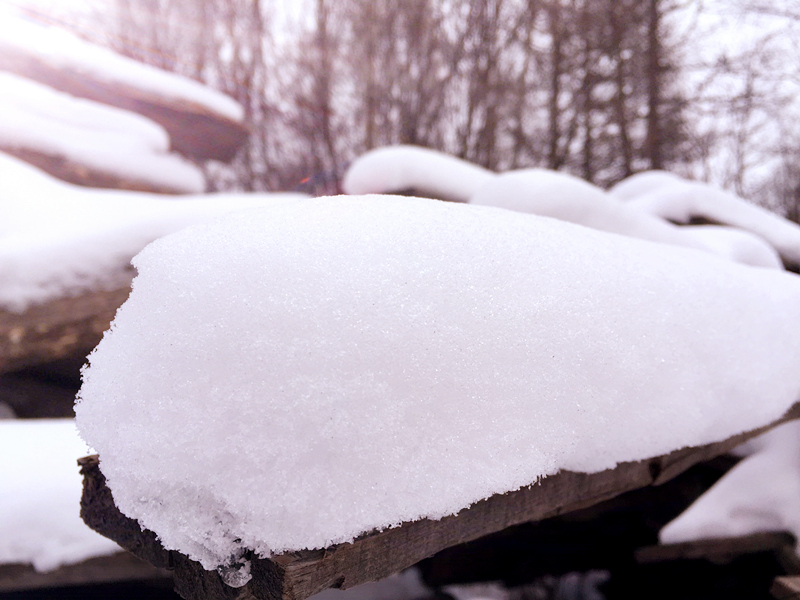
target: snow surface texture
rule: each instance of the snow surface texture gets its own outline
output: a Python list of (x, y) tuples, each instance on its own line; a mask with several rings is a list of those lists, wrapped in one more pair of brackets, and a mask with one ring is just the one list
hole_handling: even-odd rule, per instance
[(400, 145), (380, 148), (366, 153), (353, 162), (344, 177), (342, 185), (346, 194), (396, 193), (411, 190), (418, 195), (425, 195), (444, 200), (466, 202), (480, 186), (495, 176), (492, 172), (469, 162), (426, 148)]
[[(787, 263), (800, 266), (800, 226), (750, 202), (710, 185), (686, 180), (673, 176), (674, 181), (668, 183), (664, 178), (664, 173), (656, 171), (637, 174), (630, 178), (630, 183), (622, 182), (612, 191), (622, 192), (621, 197), (628, 197), (628, 205), (677, 223), (688, 223), (694, 217), (701, 217), (713, 222), (740, 228), (758, 235), (771, 244)], [(651, 183), (648, 191), (638, 195), (629, 195), (629, 191), (639, 187), (646, 190)]]
[(109, 555), (122, 550), (115, 543), (88, 528), (79, 517), (82, 483), (76, 460), (91, 453), (78, 435), (73, 419), (0, 420), (0, 564), (20, 563), (31, 564), (40, 572), (52, 570), (64, 565), (73, 564), (93, 557)]
[(228, 564), (249, 547), (262, 555), (347, 541), (362, 533), (425, 517), (440, 518), (493, 494), (519, 488), (562, 469), (593, 472), (685, 447), (712, 442), (775, 421), (800, 397), (800, 278), (792, 274), (738, 265), (698, 251), (608, 234), (547, 218), (484, 207), (391, 196), (316, 198), (273, 208), (245, 211), (159, 239), (136, 256), (134, 290), (90, 359), (76, 408), (80, 433), (98, 451), (118, 508), (158, 534), (167, 547), (178, 549), (210, 568)]
[(0, 6), (0, 50), (31, 55), (61, 69), (84, 73), (94, 78), (160, 95), (180, 101), (195, 103), (210, 111), (237, 122), (242, 122), (244, 115), (242, 107), (230, 97), (211, 89), (189, 78), (170, 73), (122, 56), (112, 51), (90, 43), (56, 27), (46, 26), (27, 20), (10, 6)]
[(159, 125), (134, 113), (71, 96), (51, 89), (45, 86), (8, 73), (0, 73), (0, 145), (65, 158), (70, 162), (89, 167), (106, 175), (147, 184), (177, 192), (196, 193), (204, 191), (205, 184), (202, 172), (191, 163), (177, 155), (169, 153), (170, 142), (166, 131)]
[(188, 225), (211, 219), (242, 208), (275, 205), (306, 197), (301, 194), (223, 194), (171, 197), (156, 194), (90, 189), (64, 183), (19, 160), (0, 153), (0, 214), (4, 215), (0, 223), (0, 308), (21, 313), (30, 305), (99, 288), (112, 289), (130, 281), (130, 259), (151, 241)]
[(741, 461), (685, 511), (661, 530), (659, 539), (663, 543), (677, 543), (699, 539), (742, 536), (763, 531), (790, 531), (800, 540), (800, 423), (793, 420), (753, 440), (749, 447), (752, 453)]

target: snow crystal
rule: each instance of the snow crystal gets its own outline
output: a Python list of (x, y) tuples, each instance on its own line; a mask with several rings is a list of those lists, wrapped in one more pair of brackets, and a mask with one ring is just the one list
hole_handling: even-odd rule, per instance
[(682, 229), (653, 216), (634, 209), (605, 192), (600, 188), (573, 176), (547, 169), (528, 169), (506, 172), (488, 181), (469, 198), (469, 204), (483, 205), (547, 216), (601, 230), (644, 239), (712, 251), (709, 247), (695, 236), (687, 235)]
[(82, 436), (101, 453), (101, 466), (121, 510), (158, 534), (166, 547), (180, 550), (210, 568), (225, 566), (246, 547), (262, 555), (345, 542), (362, 533), (425, 517), (440, 518), (493, 494), (516, 489), (563, 469), (593, 472), (689, 446), (713, 442), (776, 420), (800, 397), (800, 278), (793, 274), (738, 265), (701, 252), (601, 232), (547, 218), (484, 207), (391, 196), (314, 198), (268, 209), (244, 211), (167, 236), (146, 247), (133, 261), (139, 272), (130, 297), (90, 359), (75, 411)]
[(0, 421), (0, 564), (18, 563), (32, 564), (37, 571), (43, 572), (94, 557), (112, 554), (121, 550), (115, 543), (88, 528), (80, 518), (81, 479), (76, 460), (90, 452), (77, 433), (73, 419)]
[(662, 543), (678, 543), (700, 539), (743, 536), (764, 531), (790, 531), (800, 540), (800, 421), (791, 421), (757, 438), (748, 446), (755, 451), (740, 462), (678, 517), (663, 528), (659, 536)]
[(0, 146), (26, 150), (64, 158), (69, 162), (88, 167), (103, 174), (178, 192), (204, 192), (205, 184), (202, 172), (190, 162), (175, 154), (169, 154), (169, 137), (160, 125), (136, 114), (88, 100), (80, 99), (14, 75), (0, 71)]
[(242, 107), (232, 98), (190, 79), (136, 61), (118, 54), (108, 49), (92, 44), (56, 27), (46, 26), (26, 20), (13, 10), (4, 10), (0, 15), (0, 50), (8, 53), (32, 56), (62, 70), (83, 73), (91, 77), (138, 90), (144, 90), (175, 100), (199, 104), (208, 110), (240, 123), (245, 115)]
[(4, 182), (0, 196), (0, 273), (0, 308), (20, 313), (32, 304), (100, 288), (112, 289), (130, 282), (129, 260), (151, 241), (186, 226), (245, 208), (278, 204), (306, 197), (301, 194), (227, 194), (189, 195), (177, 197), (131, 192), (90, 189), (63, 183), (20, 161), (0, 152), (0, 181)]
[(401, 145), (380, 148), (366, 153), (353, 162), (344, 177), (342, 187), (349, 194), (396, 193), (412, 190), (419, 195), (426, 195), (445, 200), (464, 202), (483, 184), (494, 176), (492, 172), (466, 161), (429, 149), (418, 147)]

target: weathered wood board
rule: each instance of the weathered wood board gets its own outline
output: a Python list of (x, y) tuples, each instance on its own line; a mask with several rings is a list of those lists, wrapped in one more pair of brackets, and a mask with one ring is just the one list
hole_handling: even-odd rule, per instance
[(762, 532), (740, 537), (712, 538), (681, 543), (661, 545), (641, 548), (634, 554), (638, 563), (643, 564), (675, 560), (705, 559), (718, 564), (728, 563), (741, 555), (763, 552), (772, 552), (785, 571), (791, 574), (800, 574), (800, 559), (795, 552), (796, 540), (791, 533), (782, 531), (775, 532)]
[(366, 533), (353, 542), (318, 550), (293, 552), (266, 559), (252, 555), (251, 581), (241, 588), (227, 587), (216, 572), (204, 570), (200, 565), (179, 552), (165, 550), (152, 532), (140, 528), (137, 522), (120, 513), (105, 482), (97, 455), (79, 460), (84, 478), (81, 516), (89, 526), (155, 566), (174, 569), (176, 589), (187, 600), (236, 599), (255, 598), (262, 600), (302, 600), (329, 587), (345, 589), (365, 582), (378, 580), (406, 568), (443, 549), (481, 537), (519, 523), (538, 520), (590, 506), (636, 488), (663, 483), (694, 464), (724, 453), (744, 441), (782, 422), (800, 417), (800, 401), (783, 418), (770, 426), (736, 436), (724, 441), (696, 448), (687, 448), (647, 460), (619, 464), (616, 468), (593, 474), (561, 472), (534, 485), (512, 492), (493, 496), (439, 521), (425, 519), (380, 532)]
[(119, 308), (130, 294), (130, 284), (126, 283), (113, 290), (99, 290), (72, 297), (64, 297), (42, 304), (32, 306), (22, 313), (16, 313), (0, 309), (0, 374), (9, 372), (79, 354), (86, 355), (96, 346), (109, 326)]
[(171, 579), (172, 575), (170, 571), (157, 568), (127, 552), (120, 552), (107, 556), (91, 558), (76, 564), (67, 565), (51, 571), (42, 573), (38, 572), (29, 564), (0, 564), (0, 592), (17, 592), (34, 589), (62, 587), (103, 583), (164, 579)]

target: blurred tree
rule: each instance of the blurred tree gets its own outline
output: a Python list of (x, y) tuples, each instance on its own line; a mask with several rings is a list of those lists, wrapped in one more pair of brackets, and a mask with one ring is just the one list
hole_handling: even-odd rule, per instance
[[(696, 0), (305, 0), (303, 19), (278, 18), (293, 4), (245, 0), (115, 0), (111, 43), (132, 57), (199, 79), (229, 93), (243, 104), (253, 136), (232, 167), (213, 167), (209, 174), (218, 189), (291, 189), (306, 177), (310, 191), (333, 192), (348, 162), (371, 147), (401, 143), (429, 146), (497, 170), (537, 166), (566, 170), (605, 187), (644, 168), (668, 168), (722, 182), (743, 195), (766, 195), (765, 163), (789, 177), (793, 157), (781, 139), (797, 129), (791, 108), (800, 80), (800, 59), (792, 71), (779, 64), (783, 32), (797, 26), (797, 6), (788, 0), (713, 0), (714, 10), (784, 20), (785, 28), (760, 37), (748, 47), (697, 56), (689, 52), (705, 34), (685, 25), (686, 13), (706, 14), (709, 9)], [(780, 194), (769, 191), (772, 205)], [(794, 88), (785, 84), (793, 76)]]

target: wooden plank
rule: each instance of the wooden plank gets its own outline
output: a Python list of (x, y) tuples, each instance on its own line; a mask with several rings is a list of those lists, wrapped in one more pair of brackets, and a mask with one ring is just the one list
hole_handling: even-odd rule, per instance
[(159, 569), (128, 552), (119, 552), (112, 555), (92, 558), (76, 564), (67, 565), (51, 571), (42, 573), (38, 572), (30, 564), (10, 564), (0, 565), (0, 592), (16, 592), (35, 589), (118, 582), (164, 579), (172, 579), (172, 573), (165, 569)]
[(777, 532), (762, 532), (740, 537), (712, 538), (674, 544), (667, 544), (641, 548), (635, 552), (636, 561), (641, 564), (675, 560), (707, 559), (717, 563), (727, 563), (739, 556), (758, 552), (777, 551), (785, 547), (793, 549), (796, 543), (795, 537), (790, 532), (781, 531)]
[(498, 494), (462, 510), (458, 514), (436, 521), (425, 519), (380, 532), (366, 533), (351, 543), (337, 545), (321, 550), (290, 552), (267, 559), (250, 555), (252, 580), (243, 588), (232, 588), (225, 585), (217, 573), (206, 571), (198, 564), (178, 552), (164, 550), (152, 532), (142, 531), (137, 522), (122, 515), (116, 507), (100, 470), (97, 455), (79, 460), (84, 478), (81, 516), (90, 527), (155, 565), (175, 569), (176, 590), (187, 600), (235, 599), (256, 598), (260, 600), (302, 600), (329, 587), (345, 589), (366, 582), (375, 581), (406, 568), (443, 549), (472, 540), (523, 522), (539, 520), (590, 506), (633, 489), (662, 482), (697, 462), (726, 452), (743, 441), (787, 420), (800, 417), (800, 401), (781, 419), (772, 425), (700, 448), (679, 450), (650, 460), (622, 463), (613, 469), (591, 474), (564, 471), (546, 478), (539, 483), (510, 493)]
[(130, 292), (130, 283), (124, 283), (116, 289), (91, 291), (74, 297), (64, 297), (42, 304), (32, 306), (22, 313), (0, 310), (0, 373), (15, 371), (27, 367), (77, 355), (86, 356), (97, 344), (115, 316), (116, 311), (127, 298)]
[(17, 46), (4, 44), (0, 41), (0, 69), (28, 78), (69, 94), (138, 113), (162, 125), (170, 136), (172, 149), (184, 155), (201, 160), (231, 161), (240, 147), (246, 142), (249, 132), (245, 125), (230, 119), (196, 103), (158, 95), (149, 90), (91, 77), (78, 69), (65, 68), (56, 61), (50, 62), (44, 57), (29, 53)]
[(781, 577), (776, 577), (770, 590), (770, 593), (776, 598), (783, 600), (800, 600), (800, 576), (785, 576)]

